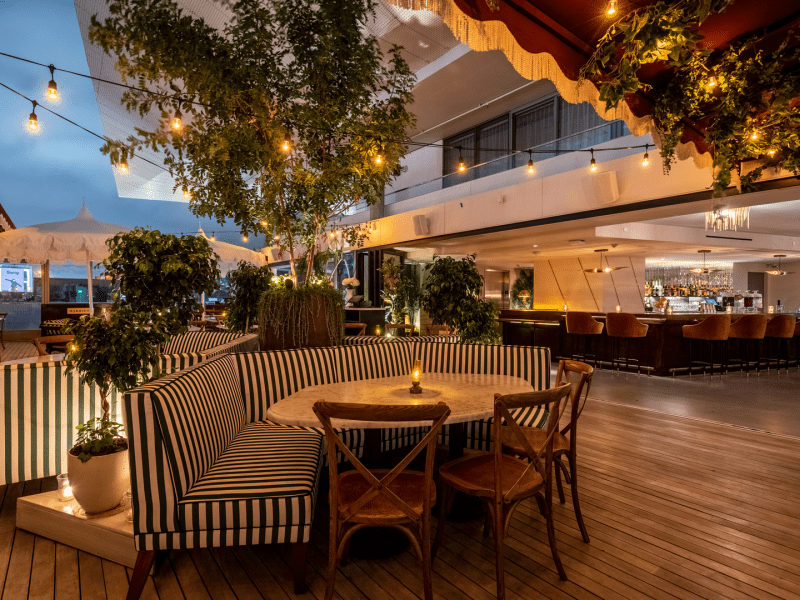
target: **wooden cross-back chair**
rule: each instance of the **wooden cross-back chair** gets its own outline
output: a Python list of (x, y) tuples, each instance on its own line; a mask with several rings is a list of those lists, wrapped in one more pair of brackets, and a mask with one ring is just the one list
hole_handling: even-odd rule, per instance
[[(552, 514), (552, 486), (553, 438), (566, 405), (561, 401), (570, 394), (571, 386), (567, 383), (550, 389), (503, 396), (495, 393), (492, 436), (495, 441), (493, 451), (474, 453), (449, 462), (441, 467), (442, 493), (439, 522), (433, 551), (434, 557), (441, 543), (449, 496), (455, 490), (481, 498), (485, 503), (490, 516), (495, 540), (497, 589), (497, 600), (503, 600), (505, 596), (503, 548), (513, 512), (522, 500), (535, 496), (541, 513), (545, 517), (552, 556), (561, 579), (567, 579), (557, 551)], [(546, 438), (542, 447), (535, 451), (511, 412), (517, 409), (551, 404)], [(502, 452), (501, 430), (509, 430), (520, 443), (529, 462)]]
[[(314, 411), (325, 429), (330, 477), (330, 522), (329, 561), (325, 599), (330, 600), (333, 596), (336, 571), (353, 533), (365, 527), (392, 527), (400, 530), (409, 538), (422, 563), (424, 600), (432, 600), (431, 567), (431, 511), (436, 499), (436, 491), (433, 481), (434, 460), (437, 441), (444, 423), (451, 411), (444, 403), (421, 405), (383, 405), (320, 402), (314, 404)], [(399, 464), (392, 469), (368, 470), (341, 439), (331, 425), (331, 419), (393, 423), (432, 424), (430, 430)], [(427, 450), (424, 473), (405, 469), (422, 450)], [(342, 452), (355, 469), (339, 474), (337, 452)]]
[[(587, 400), (593, 376), (593, 367), (583, 362), (570, 360), (560, 360), (557, 373), (556, 386), (568, 383), (572, 385), (569, 403), (569, 420), (565, 426), (553, 435), (553, 457), (556, 469), (556, 480), (560, 503), (565, 503), (565, 498), (561, 479), (562, 471), (571, 489), (574, 511), (583, 539), (587, 544), (590, 540), (582, 516), (578, 495), (577, 474), (577, 422)], [(525, 426), (522, 430), (530, 446), (539, 451), (543, 446), (548, 433), (544, 430)], [(519, 456), (524, 456), (523, 446), (512, 432), (503, 428), (501, 435), (504, 450)], [(561, 461), (564, 456), (568, 458), (569, 472)]]

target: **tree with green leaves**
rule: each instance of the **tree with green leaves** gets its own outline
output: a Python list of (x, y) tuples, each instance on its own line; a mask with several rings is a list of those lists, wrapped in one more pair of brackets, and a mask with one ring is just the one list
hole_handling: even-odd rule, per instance
[(120, 295), (115, 301), (114, 313), (122, 306), (127, 307), (137, 317), (139, 324), (149, 326), (154, 343), (165, 343), (169, 337), (187, 331), (187, 322), (201, 306), (200, 298), (203, 293), (210, 295), (218, 286), (220, 273), (216, 256), (205, 238), (191, 235), (181, 236), (162, 234), (157, 230), (137, 228), (129, 232), (115, 236), (107, 241), (111, 253), (102, 264), (112, 283), (118, 285)]
[(494, 303), (481, 300), (480, 295), (483, 285), (483, 278), (476, 267), (474, 254), (465, 256), (459, 260), (449, 256), (436, 257), (433, 263), (426, 266), (427, 277), (421, 301), (421, 305), (435, 324), (448, 326), (456, 329), (463, 343), (499, 343), (499, 338), (495, 320), (500, 311)]
[[(396, 46), (384, 57), (374, 36), (365, 33), (367, 21), (374, 15), (375, 0), (238, 0), (225, 5), (232, 15), (225, 27), (217, 29), (183, 12), (173, 0), (109, 0), (109, 17), (102, 22), (93, 16), (89, 39), (117, 59), (116, 67), (124, 81), (149, 90), (129, 89), (122, 98), (127, 109), (143, 115), (160, 110), (159, 126), (151, 131), (141, 129), (124, 141), (110, 141), (102, 148), (116, 164), (144, 147), (159, 151), (179, 187), (191, 196), (190, 206), (197, 215), (215, 217), (221, 224), (231, 218), (243, 232), (265, 233), (287, 254), (296, 278), (296, 260), (306, 251), (309, 276), (316, 252), (324, 246), (327, 224), (361, 202), (371, 205), (381, 197), (385, 185), (399, 172), (399, 160), (406, 152), (405, 133), (415, 120), (406, 107), (411, 103), (414, 77)], [(342, 234), (355, 244), (364, 237), (364, 232), (351, 227)]]
[(232, 294), (227, 303), (227, 316), (225, 320), (226, 327), (232, 331), (248, 333), (251, 325), (257, 322), (259, 302), (263, 293), (269, 288), (272, 276), (271, 269), (267, 266), (257, 267), (251, 264), (241, 261), (235, 270), (230, 271), (227, 276)]

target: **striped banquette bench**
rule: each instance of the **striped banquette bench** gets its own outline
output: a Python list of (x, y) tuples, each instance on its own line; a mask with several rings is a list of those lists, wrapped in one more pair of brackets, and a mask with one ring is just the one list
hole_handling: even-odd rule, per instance
[[(279, 425), (266, 419), (269, 406), (308, 386), (408, 374), (414, 358), (421, 358), (424, 372), (505, 374), (525, 378), (535, 390), (550, 387), (550, 353), (548, 348), (472, 345), (423, 341), (265, 352), (227, 354), (160, 379), (125, 394), (123, 405), (130, 450), (129, 454), (134, 512), (134, 538), (139, 555), (128, 599), (137, 598), (150, 567), (156, 550), (291, 542), (296, 592), (304, 590), (305, 556), (310, 535), (321, 469), (325, 461), (323, 437), (319, 429)], [(411, 428), (382, 431), (380, 444), (384, 450), (415, 443), (423, 429)], [(467, 447), (489, 448), (491, 422), (477, 420), (466, 427)], [(364, 430), (347, 430), (343, 438), (358, 456), (363, 453)], [(523, 425), (543, 426), (547, 413), (534, 409), (520, 419)]]

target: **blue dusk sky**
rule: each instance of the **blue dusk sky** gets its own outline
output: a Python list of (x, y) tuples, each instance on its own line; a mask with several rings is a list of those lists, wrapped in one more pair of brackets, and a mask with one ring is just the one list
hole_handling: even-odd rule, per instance
[[(17, 227), (69, 219), (76, 216), (84, 199), (91, 213), (99, 220), (130, 227), (146, 226), (172, 233), (197, 231), (198, 225), (208, 232), (215, 231), (219, 240), (241, 244), (235, 224), (230, 224), (221, 236), (221, 226), (210, 219), (197, 219), (185, 203), (119, 198), (109, 161), (99, 150), (102, 141), (41, 109), (37, 110), (41, 131), (33, 135), (26, 127), (31, 108), (30, 102), (0, 86), (0, 202)], [(0, 51), (81, 73), (89, 73), (74, 6), (72, 0), (0, 0)], [(0, 82), (39, 102), (92, 131), (102, 134), (102, 126), (91, 80), (55, 72), (61, 98), (55, 105), (44, 98), (50, 73), (48, 69), (0, 56)], [(251, 236), (248, 247), (261, 248), (264, 242)]]

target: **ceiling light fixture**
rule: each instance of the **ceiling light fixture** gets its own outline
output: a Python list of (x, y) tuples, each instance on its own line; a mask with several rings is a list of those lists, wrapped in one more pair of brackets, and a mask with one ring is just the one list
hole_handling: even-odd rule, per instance
[(781, 260), (787, 256), (783, 254), (773, 255), (773, 257), (779, 259), (778, 266), (777, 270), (767, 270), (763, 272), (767, 274), (775, 276), (784, 276), (795, 273), (791, 272), (783, 271), (781, 267)]
[(607, 266), (603, 268), (603, 254), (609, 250), (607, 249), (597, 249), (593, 252), (600, 254), (600, 268), (595, 268), (581, 269), (586, 273), (608, 273), (626, 268), (628, 267), (611, 267), (607, 260), (606, 261)]
[(703, 268), (697, 268), (689, 269), (690, 273), (701, 274), (706, 274), (723, 271), (721, 269), (714, 269), (706, 268), (706, 254), (711, 252), (710, 250), (705, 249), (697, 251), (703, 254)]
[(750, 214), (750, 207), (734, 208), (728, 208), (723, 205), (715, 205), (712, 210), (705, 213), (705, 229), (712, 228), (713, 231), (717, 231), (730, 230), (735, 231), (741, 228), (749, 228)]

